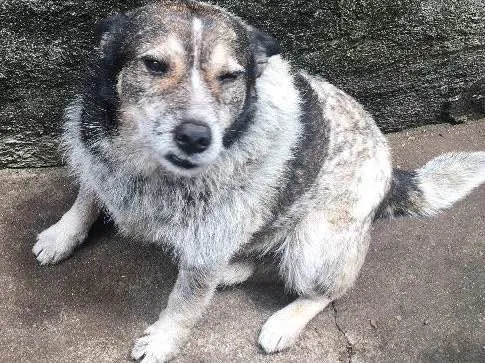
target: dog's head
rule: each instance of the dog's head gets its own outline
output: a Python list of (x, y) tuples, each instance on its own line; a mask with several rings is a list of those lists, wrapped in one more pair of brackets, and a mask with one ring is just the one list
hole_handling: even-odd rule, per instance
[(103, 125), (114, 130), (111, 135), (132, 150), (143, 148), (165, 169), (175, 174), (188, 176), (196, 174), (215, 161), (224, 150), (231, 148), (248, 126), (255, 97), (254, 84), (263, 71), (269, 57), (279, 53), (279, 48), (271, 37), (247, 25), (237, 18), (216, 7), (194, 2), (166, 1), (147, 6), (125, 14), (116, 14), (100, 24), (100, 47), (93, 79), (89, 92), (96, 93), (98, 108), (104, 110), (107, 119)]

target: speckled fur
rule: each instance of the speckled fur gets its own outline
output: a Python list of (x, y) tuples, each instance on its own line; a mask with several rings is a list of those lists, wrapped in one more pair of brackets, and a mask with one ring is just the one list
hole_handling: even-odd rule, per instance
[[(101, 207), (108, 211), (122, 232), (166, 247), (180, 264), (179, 276), (160, 319), (135, 342), (131, 357), (146, 362), (164, 362), (176, 356), (219, 283), (238, 283), (249, 277), (258, 265), (271, 261), (288, 289), (300, 295), (299, 299), (274, 315), (262, 328), (258, 343), (269, 353), (290, 347), (309, 320), (353, 285), (364, 260), (369, 242), (369, 229), (375, 217), (387, 215), (424, 214), (447, 207), (485, 179), (484, 153), (444, 157), (415, 172), (393, 172), (387, 143), (371, 117), (353, 98), (324, 80), (293, 69), (278, 54), (278, 49), (271, 39), (232, 15), (216, 7), (192, 2), (165, 1), (110, 19), (101, 30), (101, 44), (85, 89), (67, 109), (64, 138), (68, 163), (82, 186), (76, 205), (58, 223), (39, 236), (33, 251), (41, 263), (54, 263), (66, 257), (83, 238)], [(190, 160), (201, 165), (193, 171), (182, 170), (164, 159), (164, 152), (177, 152), (170, 133), (187, 115), (204, 119), (213, 132), (214, 142), (209, 151)], [(135, 55), (150, 51), (156, 57), (170, 57), (174, 71), (158, 83), (143, 71)], [(215, 80), (216, 64), (225, 63), (247, 68), (245, 77), (222, 89)], [(210, 53), (213, 40), (225, 42), (212, 58), (197, 55), (200, 47)], [(444, 185), (451, 190), (458, 179), (462, 188), (454, 197), (434, 192)], [(152, 34), (170, 29), (170, 43)]]

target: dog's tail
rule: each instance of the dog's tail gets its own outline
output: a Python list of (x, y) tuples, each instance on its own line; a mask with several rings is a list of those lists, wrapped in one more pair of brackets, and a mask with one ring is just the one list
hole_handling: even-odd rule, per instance
[(406, 216), (430, 216), (450, 207), (457, 201), (463, 198), (476, 187), (485, 182), (485, 152), (462, 152), (443, 154), (430, 161), (421, 168), (413, 171), (406, 171), (394, 169), (389, 193), (383, 201), (376, 215), (376, 218)]

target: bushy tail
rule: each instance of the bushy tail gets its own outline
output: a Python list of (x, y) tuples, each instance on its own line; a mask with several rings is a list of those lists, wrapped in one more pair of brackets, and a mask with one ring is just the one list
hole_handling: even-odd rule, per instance
[(462, 152), (443, 154), (430, 161), (420, 169), (413, 171), (394, 170), (391, 188), (387, 196), (382, 203), (376, 217), (415, 216), (430, 216), (450, 207), (457, 201), (463, 198), (476, 187), (485, 182), (485, 152)]

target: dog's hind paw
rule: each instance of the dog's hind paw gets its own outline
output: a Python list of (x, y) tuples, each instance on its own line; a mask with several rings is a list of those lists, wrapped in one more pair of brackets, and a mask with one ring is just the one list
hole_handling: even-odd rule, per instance
[(302, 331), (303, 331), (307, 323), (329, 304), (331, 300), (324, 296), (310, 298), (301, 296), (284, 308), (276, 312), (266, 321), (261, 330), (258, 341), (266, 353), (273, 353), (287, 349), (293, 345)]
[(36, 258), (41, 265), (54, 264), (59, 262), (69, 257), (77, 246), (85, 239), (85, 233), (77, 233), (65, 228), (62, 223), (58, 222), (42, 232), (37, 237), (37, 241), (33, 247), (32, 252), (35, 254)]
[(292, 326), (289, 322), (279, 318), (277, 315), (273, 315), (262, 327), (258, 340), (259, 345), (261, 346), (266, 353), (274, 353), (288, 349), (294, 344), (301, 332), (300, 327)]

